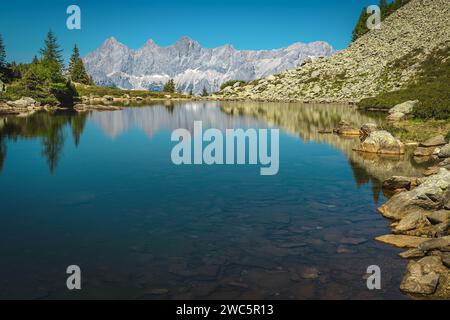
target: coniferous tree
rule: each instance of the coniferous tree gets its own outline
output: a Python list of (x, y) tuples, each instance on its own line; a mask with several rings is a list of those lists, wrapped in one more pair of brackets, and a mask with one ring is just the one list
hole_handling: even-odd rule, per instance
[(383, 19), (389, 14), (389, 9), (390, 5), (389, 5), (387, 0), (380, 0), (379, 5), (381, 13), (382, 20)]
[(354, 30), (353, 29), (352, 37), (352, 41), (355, 41), (360, 37), (369, 31), (367, 27), (367, 18), (368, 20), (367, 8), (363, 8), (357, 23)]
[(170, 79), (165, 85), (163, 89), (164, 92), (169, 93), (175, 93), (176, 87), (175, 88), (175, 83), (173, 79)]
[(64, 81), (63, 75), (63, 61), (62, 52), (55, 36), (52, 31), (49, 31), (45, 40), (44, 48), (40, 50), (42, 58), (40, 62), (44, 67), (47, 73), (46, 78), (48, 81), (56, 83)]
[(206, 86), (204, 86), (202, 92), (202, 97), (206, 97), (209, 96), (208, 89), (207, 91)]
[(80, 58), (79, 50), (76, 44), (73, 49), (73, 51), (71, 57), (69, 61), (69, 71), (70, 73), (74, 66)]
[(7, 63), (6, 58), (6, 51), (3, 40), (1, 33), (0, 35), (0, 68), (6, 68)]
[(88, 74), (87, 73), (83, 62), (81, 58), (80, 57), (79, 51), (77, 46), (75, 45), (69, 64), (69, 71), (70, 79), (74, 82), (80, 83), (88, 85), (92, 85), (92, 80)]

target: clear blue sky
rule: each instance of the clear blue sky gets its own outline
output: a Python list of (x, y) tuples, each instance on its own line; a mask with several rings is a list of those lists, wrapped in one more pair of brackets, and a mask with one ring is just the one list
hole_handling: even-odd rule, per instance
[[(152, 39), (160, 45), (170, 45), (182, 36), (186, 35), (198, 41), (205, 47), (215, 47), (228, 43), (239, 49), (272, 49), (287, 46), (295, 42), (307, 42), (321, 40), (329, 42), (337, 49), (343, 49), (348, 45), (353, 27), (363, 7), (372, 4), (376, 4), (379, 0), (346, 0), (342, 1), (328, 0), (242, 0), (212, 1), (199, 0), (185, 1), (173, 0), (169, 1), (135, 0), (118, 1), (94, 0), (70, 0), (12, 1), (0, 0), (0, 31), (7, 47), (8, 60), (28, 62), (38, 51), (49, 28), (55, 32), (67, 59), (74, 44), (78, 44), (82, 55), (94, 50), (102, 44), (106, 38), (113, 36), (131, 48), (137, 48), (143, 45), (148, 39)], [(69, 31), (66, 27), (66, 8), (72, 4), (80, 5), (82, 16), (82, 30)]]

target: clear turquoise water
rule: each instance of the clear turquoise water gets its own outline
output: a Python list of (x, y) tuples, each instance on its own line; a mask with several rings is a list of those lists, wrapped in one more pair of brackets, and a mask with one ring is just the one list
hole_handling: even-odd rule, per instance
[[(259, 176), (259, 166), (174, 166), (170, 160), (172, 130), (181, 127), (192, 128), (194, 120), (202, 120), (206, 126), (225, 128), (269, 127), (268, 120), (257, 115), (232, 115), (215, 103), (199, 103), (130, 108), (119, 111), (76, 115), (66, 114), (58, 115), (38, 114), (22, 119), (9, 117), (0, 119), (1, 144), (0, 203), (0, 298), (62, 299), (81, 298), (162, 299), (272, 299), (365, 299), (404, 298), (398, 288), (406, 263), (397, 257), (398, 250), (375, 242), (374, 237), (389, 232), (388, 222), (375, 211), (385, 198), (379, 191), (379, 180), (363, 166), (356, 165), (341, 145), (304, 138), (322, 124), (337, 123), (349, 107), (341, 106), (332, 110), (321, 106), (317, 122), (286, 109), (288, 122), (270, 123), (280, 129), (280, 173), (276, 176)], [(367, 266), (376, 264), (382, 268), (382, 291), (368, 291), (364, 277)], [(82, 268), (82, 291), (71, 292), (66, 289), (66, 267), (75, 264)], [(318, 277), (307, 279), (310, 268), (318, 269)], [(347, 244), (346, 238), (363, 238), (359, 244)], [(293, 107), (316, 114), (310, 106), (297, 105)]]

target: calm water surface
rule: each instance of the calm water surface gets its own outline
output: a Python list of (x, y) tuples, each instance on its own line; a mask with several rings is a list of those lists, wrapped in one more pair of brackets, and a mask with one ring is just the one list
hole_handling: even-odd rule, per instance
[[(54, 299), (59, 298), (183, 299), (362, 299), (405, 298), (398, 290), (406, 262), (397, 257), (399, 250), (374, 242), (373, 237), (389, 233), (388, 222), (375, 210), (385, 199), (380, 190), (380, 181), (394, 174), (414, 174), (419, 166), (408, 160), (362, 156), (351, 151), (357, 140), (318, 134), (318, 130), (335, 126), (342, 118), (357, 125), (370, 121), (377, 121), (346, 106), (279, 104), (225, 104), (199, 102), (148, 106), (113, 112), (94, 112), (87, 114), (36, 114), (28, 118), (0, 117), (0, 298)], [(172, 129), (192, 128), (194, 120), (202, 120), (204, 127), (227, 128), (280, 128), (280, 173), (276, 176), (259, 176), (259, 166), (174, 166), (170, 159)], [(66, 290), (66, 267), (75, 264), (82, 268), (82, 290), (74, 293)], [(382, 290), (373, 292), (366, 289), (365, 271), (372, 264), (382, 268)]]

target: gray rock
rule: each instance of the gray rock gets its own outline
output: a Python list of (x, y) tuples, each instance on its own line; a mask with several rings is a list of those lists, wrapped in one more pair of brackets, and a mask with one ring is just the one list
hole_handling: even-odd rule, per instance
[(416, 248), (422, 243), (428, 240), (428, 239), (420, 237), (411, 236), (405, 235), (394, 235), (390, 234), (388, 235), (380, 236), (376, 238), (376, 240), (383, 243), (392, 245), (399, 248)]
[(448, 144), (441, 148), (441, 149), (438, 155), (439, 158), (449, 158), (450, 156), (450, 144)]
[(422, 147), (418, 147), (414, 152), (413, 156), (414, 155), (416, 157), (428, 157), (433, 155), (435, 151), (435, 149), (434, 147), (430, 148)]
[(394, 176), (384, 181), (382, 187), (386, 190), (390, 190), (392, 191), (400, 189), (404, 189), (409, 190), (413, 187), (417, 186), (418, 184), (418, 179), (414, 177)]
[(407, 115), (401, 112), (395, 112), (386, 117), (386, 120), (390, 122), (397, 122), (403, 120), (406, 116)]
[(381, 214), (389, 219), (400, 220), (411, 212), (423, 209), (424, 210), (435, 211), (443, 209), (450, 199), (450, 171), (445, 169), (441, 169), (438, 174), (422, 179), (421, 180), (421, 184), (416, 188), (410, 191), (403, 192), (395, 195), (386, 203), (378, 209)]
[(425, 253), (421, 250), (413, 248), (413, 249), (408, 250), (399, 254), (399, 256), (405, 259), (420, 258), (425, 256)]
[(450, 268), (450, 252), (445, 252), (447, 253), (443, 253), (441, 259), (442, 257), (442, 261), (444, 265), (448, 268)]
[(450, 236), (445, 236), (447, 237), (443, 237), (429, 240), (420, 244), (418, 247), (418, 249), (423, 251), (426, 252), (433, 250), (438, 250), (448, 248), (450, 248)]
[(390, 114), (401, 113), (405, 115), (411, 114), (412, 113), (415, 106), (419, 104), (419, 101), (417, 100), (413, 101), (407, 101), (403, 103), (397, 105), (393, 108), (389, 110), (389, 112)]
[(365, 123), (361, 128), (361, 133), (362, 131), (363, 135), (368, 136), (372, 133), (379, 130), (377, 124), (371, 123)]
[(385, 131), (375, 131), (370, 134), (367, 138), (363, 140), (359, 146), (354, 149), (356, 151), (371, 153), (382, 154), (394, 154), (399, 155), (405, 153), (405, 148), (403, 143), (393, 137), (389, 132)]
[(420, 147), (425, 147), (425, 148), (441, 146), (445, 145), (447, 143), (444, 136), (440, 135), (429, 139), (424, 142), (420, 143)]
[(37, 102), (33, 99), (29, 97), (22, 97), (21, 99), (14, 101), (8, 101), (7, 104), (12, 107), (17, 108), (26, 108), (32, 106), (34, 106), (36, 103)]
[(431, 213), (428, 213), (427, 216), (428, 220), (433, 224), (438, 224), (443, 223), (449, 220), (450, 220), (450, 210), (438, 210), (440, 211), (435, 211)]
[(413, 294), (418, 294), (429, 295), (435, 293), (439, 282), (440, 276), (438, 272), (442, 267), (442, 263), (440, 258), (433, 256), (423, 258), (417, 262), (412, 261), (408, 265), (406, 274), (401, 284), (400, 288), (403, 292)]
[(400, 220), (399, 224), (395, 227), (394, 231), (397, 232), (402, 232), (411, 230), (425, 227), (431, 225), (431, 224), (427, 218), (426, 214), (420, 211), (416, 211), (409, 214)]

